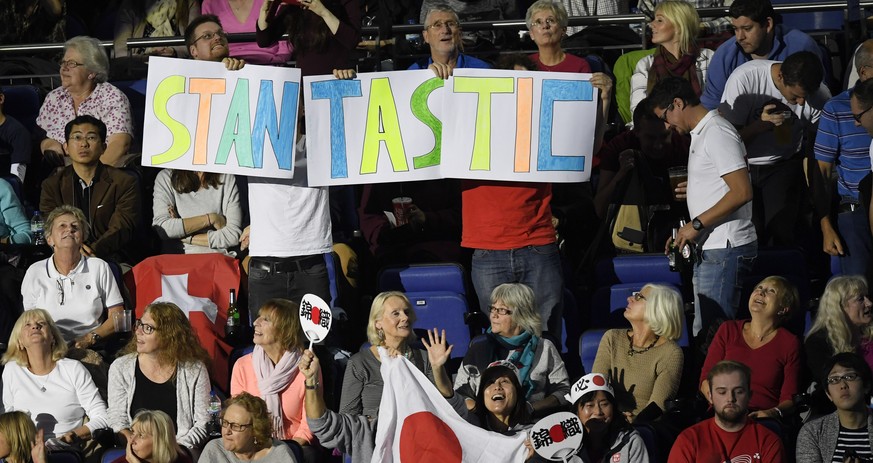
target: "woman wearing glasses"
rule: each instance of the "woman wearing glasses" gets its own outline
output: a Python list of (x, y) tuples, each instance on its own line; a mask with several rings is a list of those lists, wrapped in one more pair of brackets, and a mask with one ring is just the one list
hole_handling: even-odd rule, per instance
[(188, 449), (198, 449), (207, 441), (208, 404), (210, 397), (210, 382), (206, 366), (209, 357), (193, 331), (186, 315), (177, 305), (166, 302), (156, 302), (146, 307), (141, 319), (137, 320), (135, 326), (135, 335), (122, 351), (122, 356), (115, 360), (110, 367), (108, 395), (110, 422), (112, 429), (129, 441), (131, 437), (131, 417), (141, 410), (161, 410), (173, 419), (178, 443)]
[(284, 463), (296, 461), (290, 448), (281, 441), (272, 439), (273, 425), (264, 400), (244, 392), (225, 401), (221, 416), (221, 440), (211, 440), (203, 450), (200, 461), (215, 463), (236, 463), (246, 461), (262, 463)]
[(46, 138), (40, 144), (40, 150), (49, 161), (63, 164), (65, 133), (65, 125), (79, 115), (85, 114), (94, 116), (104, 122), (107, 127), (106, 149), (100, 159), (103, 164), (114, 166), (127, 154), (132, 140), (133, 128), (129, 100), (117, 87), (108, 83), (109, 62), (106, 53), (97, 39), (80, 35), (67, 41), (64, 46), (64, 55), (60, 65), (61, 86), (53, 90), (47, 95), (37, 118), (37, 123), (46, 133)]
[(796, 461), (814, 463), (838, 461), (859, 463), (873, 460), (873, 415), (868, 407), (873, 387), (873, 374), (865, 359), (854, 353), (844, 352), (836, 355), (827, 361), (822, 368), (825, 380), (827, 397), (836, 408), (835, 412), (806, 423), (801, 429), (797, 439)]
[(542, 337), (542, 323), (535, 305), (536, 298), (530, 287), (519, 283), (508, 283), (497, 286), (491, 293), (490, 318), (491, 325), (485, 335), (474, 338), (457, 374), (454, 385), (457, 392), (466, 398), (468, 408), (473, 409), (483, 373), (490, 364), (499, 360), (507, 360), (518, 368), (521, 387), (521, 395), (529, 413), (536, 416), (543, 416), (567, 404), (565, 396), (570, 390), (569, 378), (559, 352), (551, 341)]
[[(89, 225), (80, 209), (67, 205), (62, 205), (50, 212), (46, 218), (44, 230), (46, 241), (53, 251), (52, 256), (31, 265), (26, 272), (21, 288), (24, 309), (43, 308), (56, 319), (62, 336), (61, 342), (70, 343), (72, 347), (89, 348), (114, 333), (114, 314), (123, 310), (123, 300), (111, 269), (103, 259), (84, 256), (81, 251), (82, 245), (89, 237)], [(104, 311), (109, 315), (103, 320)]]
[(592, 370), (608, 377), (614, 390), (619, 409), (631, 423), (641, 411), (653, 403), (664, 411), (666, 401), (675, 397), (678, 391), (683, 365), (683, 352), (676, 342), (680, 337), (682, 328), (682, 299), (679, 293), (671, 287), (655, 284), (648, 284), (628, 298), (624, 316), (630, 323), (630, 329), (613, 329), (606, 332), (601, 340)]
[(37, 428), (43, 431), (45, 439), (54, 438), (61, 442), (69, 444), (79, 444), (90, 439), (94, 430), (108, 427), (106, 404), (100, 396), (90, 374), (79, 361), (65, 358), (67, 347), (50, 314), (43, 309), (32, 309), (24, 312), (18, 319), (13, 328), (8, 347), (1, 361), (5, 365), (2, 377), (2, 398), (5, 411), (27, 411)]
[(709, 371), (717, 362), (724, 360), (740, 361), (749, 366), (752, 372), (751, 387), (752, 395), (748, 405), (752, 417), (781, 419), (783, 415), (792, 412), (794, 407), (793, 397), (798, 391), (799, 374), (801, 366), (800, 357), (800, 344), (796, 336), (780, 325), (790, 319), (799, 301), (797, 289), (787, 279), (777, 276), (770, 276), (761, 281), (750, 296), (748, 305), (751, 316), (750, 320), (727, 320), (722, 323), (711, 343), (701, 372), (700, 392), (709, 399), (710, 384), (705, 380)]

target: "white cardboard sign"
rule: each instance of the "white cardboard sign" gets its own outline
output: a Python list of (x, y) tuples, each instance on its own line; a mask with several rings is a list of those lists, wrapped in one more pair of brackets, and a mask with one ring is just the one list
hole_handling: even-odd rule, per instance
[(310, 350), (313, 344), (319, 343), (325, 339), (330, 330), (332, 319), (332, 315), (330, 307), (323, 299), (316, 295), (312, 294), (306, 294), (302, 299), (299, 312), (301, 328), (310, 342)]

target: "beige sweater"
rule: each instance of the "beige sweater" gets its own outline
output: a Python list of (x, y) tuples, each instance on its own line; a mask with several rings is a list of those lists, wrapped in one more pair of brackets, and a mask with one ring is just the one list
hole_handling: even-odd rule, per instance
[(595, 360), (592, 372), (608, 375), (614, 388), (617, 401), (622, 412), (631, 411), (636, 415), (650, 403), (654, 402), (664, 411), (666, 400), (674, 398), (678, 391), (682, 373), (684, 356), (680, 347), (673, 341), (669, 341), (646, 352), (628, 356), (630, 346), (626, 329), (614, 329), (606, 332), (601, 340)]

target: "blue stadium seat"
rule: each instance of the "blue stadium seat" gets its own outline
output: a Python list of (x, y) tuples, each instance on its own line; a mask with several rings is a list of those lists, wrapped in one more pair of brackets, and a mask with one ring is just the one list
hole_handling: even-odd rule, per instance
[(470, 342), (470, 332), (465, 322), (465, 315), (467, 311), (467, 306), (465, 298), (455, 292), (439, 291), (431, 292), (410, 292), (406, 293), (416, 313), (417, 320), (415, 326), (421, 330), (436, 328), (441, 330), (445, 329), (449, 344), (453, 344), (452, 357), (463, 358), (468, 349)]
[(681, 286), (681, 280), (679, 272), (670, 272), (668, 261), (666, 255), (659, 253), (651, 253), (647, 254), (627, 255), (618, 256), (613, 259), (613, 267), (616, 276), (621, 283), (645, 283), (659, 281), (673, 284), (678, 287)]
[(84, 460), (80, 453), (76, 451), (72, 450), (59, 450), (47, 453), (47, 463), (82, 463)]
[(112, 448), (105, 451), (103, 454), (101, 461), (103, 463), (110, 463), (116, 459), (120, 457), (125, 455), (125, 449), (116, 448)]
[(386, 267), (379, 272), (378, 284), (381, 291), (393, 290), (407, 292), (448, 291), (463, 295), (467, 293), (465, 283), (465, 271), (461, 265), (457, 264), (417, 264), (406, 266), (398, 266)]
[(582, 363), (584, 370), (583, 374), (592, 372), (593, 366), (601, 339), (605, 333), (607, 329), (588, 329), (581, 335), (579, 346)]

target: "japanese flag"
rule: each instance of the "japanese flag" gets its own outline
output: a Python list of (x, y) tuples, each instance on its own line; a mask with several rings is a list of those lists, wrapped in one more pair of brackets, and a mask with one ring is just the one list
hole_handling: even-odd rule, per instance
[(524, 446), (525, 432), (511, 437), (488, 431), (470, 424), (458, 415), (452, 407), (424, 375), (412, 363), (400, 356), (391, 359), (380, 347), (381, 368), (384, 384), (380, 408), (372, 463), (390, 462), (399, 463), (437, 462), (446, 463), (476, 462), (487, 463), (524, 462), (528, 452)]

